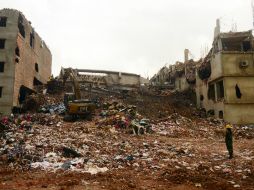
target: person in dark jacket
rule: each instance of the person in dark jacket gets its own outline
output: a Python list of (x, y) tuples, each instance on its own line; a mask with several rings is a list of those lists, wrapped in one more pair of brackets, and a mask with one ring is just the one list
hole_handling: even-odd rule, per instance
[(232, 159), (233, 157), (233, 139), (232, 135), (233, 137), (232, 130), (232, 125), (230, 124), (228, 124), (224, 127), (226, 128), (226, 132), (225, 141), (226, 145), (229, 155), (229, 159)]

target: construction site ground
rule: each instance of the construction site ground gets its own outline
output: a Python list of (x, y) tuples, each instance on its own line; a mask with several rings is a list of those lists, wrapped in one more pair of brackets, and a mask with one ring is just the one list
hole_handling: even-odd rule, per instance
[(44, 134), (35, 133), (33, 138), (39, 135), (46, 136), (49, 134), (60, 141), (64, 137), (72, 138), (70, 142), (77, 147), (86, 144), (89, 148), (89, 153), (82, 155), (92, 160), (99, 167), (107, 167), (107, 171), (101, 172), (94, 174), (69, 170), (58, 170), (54, 171), (38, 168), (19, 168), (11, 167), (7, 164), (0, 167), (0, 189), (7, 190), (15, 189), (20, 190), (26, 189), (37, 190), (50, 189), (65, 190), (78, 189), (76, 190), (91, 189), (113, 189), (117, 190), (132, 189), (154, 189), (199, 190), (203, 189), (216, 190), (242, 189), (247, 190), (254, 189), (254, 128), (249, 128), (243, 129), (239, 127), (234, 129), (234, 158), (229, 160), (224, 139), (224, 124), (217, 120), (210, 118), (202, 118), (199, 113), (194, 107), (192, 102), (178, 94), (163, 96), (151, 95), (130, 97), (120, 100), (126, 104), (136, 105), (139, 113), (150, 120), (154, 130), (152, 133), (148, 133), (141, 135), (136, 135), (120, 130), (113, 130), (109, 127), (99, 126), (100, 118), (97, 113), (92, 121), (87, 121), (79, 120), (75, 122), (63, 122), (60, 116), (61, 126), (36, 126), (35, 129), (43, 127), (42, 133), (48, 132)]

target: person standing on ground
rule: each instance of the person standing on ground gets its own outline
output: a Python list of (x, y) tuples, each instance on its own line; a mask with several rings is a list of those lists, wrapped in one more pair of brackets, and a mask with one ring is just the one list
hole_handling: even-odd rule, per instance
[(228, 123), (227, 123), (225, 127), (226, 128), (226, 132), (225, 141), (226, 145), (229, 155), (229, 159), (232, 159), (233, 157), (233, 139), (232, 135), (233, 137), (232, 130), (232, 125)]

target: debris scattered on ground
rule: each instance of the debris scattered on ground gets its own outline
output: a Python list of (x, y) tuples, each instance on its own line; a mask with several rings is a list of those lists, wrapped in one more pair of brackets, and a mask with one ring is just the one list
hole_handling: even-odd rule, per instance
[[(122, 170), (149, 173), (158, 181), (170, 180), (179, 183), (186, 182), (192, 178), (192, 185), (197, 188), (206, 188), (208, 178), (221, 180), (231, 187), (240, 189), (246, 185), (253, 176), (254, 169), (253, 165), (254, 155), (252, 148), (254, 136), (254, 126), (234, 126), (235, 152), (234, 161), (228, 160), (224, 140), (224, 122), (218, 119), (210, 118), (201, 118), (195, 113), (190, 114), (185, 112), (179, 113), (176, 106), (174, 112), (165, 112), (162, 118), (158, 111), (157, 118), (153, 110), (152, 117), (148, 117), (150, 112), (142, 111), (138, 104), (131, 100), (129, 104), (124, 100), (111, 97), (110, 99), (102, 98), (98, 102), (98, 108), (92, 121), (88, 121), (80, 119), (75, 122), (63, 122), (63, 116), (65, 109), (63, 103), (56, 98), (45, 98), (37, 110), (33, 112), (3, 117), (0, 123), (0, 165), (4, 165), (13, 170), (29, 171), (34, 170), (40, 170), (48, 172), (75, 172), (95, 175), (99, 173), (107, 175), (112, 172), (116, 173)], [(150, 110), (163, 105), (163, 102), (156, 106), (150, 105)], [(196, 181), (192, 176), (199, 176)], [(181, 182), (177, 182), (181, 179), (185, 180)]]

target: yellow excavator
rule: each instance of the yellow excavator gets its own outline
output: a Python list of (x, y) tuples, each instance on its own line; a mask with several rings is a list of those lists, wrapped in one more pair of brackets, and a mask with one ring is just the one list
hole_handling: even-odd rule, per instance
[(64, 96), (64, 103), (67, 109), (66, 114), (64, 118), (67, 121), (75, 120), (78, 118), (85, 118), (90, 120), (94, 111), (96, 108), (96, 104), (90, 100), (88, 99), (82, 99), (81, 96), (80, 87), (75, 75), (73, 69), (69, 68), (64, 70), (63, 79), (63, 85), (65, 86), (67, 80), (69, 77), (72, 83), (74, 93), (65, 93)]

